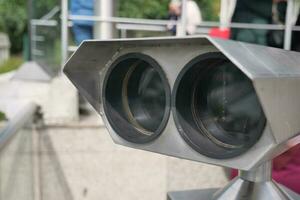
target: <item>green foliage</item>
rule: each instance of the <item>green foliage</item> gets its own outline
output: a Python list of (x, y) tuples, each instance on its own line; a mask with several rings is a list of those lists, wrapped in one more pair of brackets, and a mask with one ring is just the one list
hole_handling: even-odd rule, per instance
[(2, 121), (6, 120), (6, 117), (4, 113), (0, 111), (0, 121)]
[[(12, 45), (11, 49), (12, 53), (17, 53), (22, 50), (23, 42), (23, 36), (27, 30), (27, 21), (28, 17), (27, 6), (27, 0), (0, 0), (0, 31), (5, 32), (8, 34)], [(45, 14), (58, 3), (57, 0), (33, 0), (33, 18), (39, 18)]]
[(220, 0), (196, 0), (201, 10), (203, 19), (206, 21), (214, 21), (218, 20), (219, 16), (220, 4)]
[[(0, 31), (8, 33), (12, 46), (11, 53), (17, 53), (22, 50), (23, 42), (23, 36), (27, 29), (27, 19), (28, 15), (27, 8), (27, 0), (0, 0)], [(118, 8), (119, 16), (126, 17), (138, 18), (159, 19), (163, 19), (167, 18), (168, 12), (168, 4), (171, 0), (118, 0)], [(219, 4), (219, 0), (195, 0), (198, 4), (201, 9), (204, 20), (218, 20)], [(39, 18), (41, 17), (51, 10), (54, 6), (59, 5), (60, 1), (58, 0), (33, 0), (33, 18)]]
[(167, 16), (169, 0), (119, 0), (118, 4), (119, 8), (118, 7), (119, 12), (119, 16), (124, 17), (136, 18), (140, 18), (159, 19), (164, 18)]
[(18, 56), (14, 56), (12, 57), (0, 65), (0, 74), (4, 73), (17, 69), (23, 62), (22, 58)]
[(6, 32), (9, 36), (12, 46), (12, 52), (16, 52), (21, 50), (22, 46), (23, 35), (26, 29), (26, 21), (27, 17), (26, 10), (26, 1), (22, 0), (0, 0), (0, 31)]
[(33, 0), (33, 6), (34, 4), (33, 11), (33, 18), (39, 19), (40, 18), (46, 14), (53, 8), (60, 5), (60, 0)]
[[(170, 1), (171, 0), (119, 0), (118, 7), (119, 12), (119, 16), (124, 17), (140, 18), (159, 19), (163, 19), (167, 17), (168, 13), (168, 5)], [(203, 17), (203, 19), (209, 21), (218, 19), (219, 5), (219, 0), (196, 0), (201, 10)]]

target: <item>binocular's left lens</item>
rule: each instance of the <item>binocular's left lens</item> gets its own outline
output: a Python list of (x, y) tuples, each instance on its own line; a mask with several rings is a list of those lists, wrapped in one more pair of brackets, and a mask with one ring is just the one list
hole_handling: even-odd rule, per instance
[(107, 79), (104, 86), (105, 93), (104, 104), (108, 119), (115, 130), (121, 137), (131, 142), (140, 143), (148, 142), (156, 138), (162, 131), (167, 121), (170, 105), (169, 107), (170, 94), (168, 84), (163, 72), (155, 61), (150, 57), (140, 54), (129, 54), (124, 56), (123, 56), (114, 63), (111, 69), (112, 69), (107, 75)]

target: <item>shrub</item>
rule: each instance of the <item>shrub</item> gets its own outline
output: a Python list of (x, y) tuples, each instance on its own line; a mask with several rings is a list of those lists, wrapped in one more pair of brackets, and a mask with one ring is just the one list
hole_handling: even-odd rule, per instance
[(6, 120), (6, 117), (4, 113), (0, 111), (0, 121), (2, 121)]
[(6, 61), (4, 63), (0, 64), (0, 74), (8, 72), (16, 69), (21, 65), (23, 61), (21, 57), (19, 56), (14, 56), (12, 57)]

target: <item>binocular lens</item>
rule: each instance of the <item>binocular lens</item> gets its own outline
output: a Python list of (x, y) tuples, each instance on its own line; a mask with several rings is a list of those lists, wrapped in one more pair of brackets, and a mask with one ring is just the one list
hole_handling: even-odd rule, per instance
[(134, 62), (126, 74), (123, 81), (122, 96), (122, 100), (123, 108), (125, 112), (127, 119), (134, 127), (143, 133), (150, 135), (157, 130), (159, 126), (162, 121), (164, 114), (164, 109), (166, 106), (166, 101), (164, 88), (160, 86), (162, 86), (162, 81), (158, 72), (147, 63), (142, 61), (136, 60), (138, 61)]
[(227, 158), (239, 155), (249, 149), (259, 139), (263, 132), (265, 123), (265, 117), (253, 86), (251, 80), (231, 62), (219, 53), (211, 53), (198, 57), (186, 66), (178, 81), (178, 86), (176, 92), (175, 115), (175, 119), (182, 128), (182, 135), (188, 143), (198, 151), (211, 157), (220, 158)]
[(170, 96), (167, 82), (162, 71), (156, 62), (149, 57), (141, 54), (131, 54), (122, 57), (113, 64), (112, 71), (110, 71), (105, 85), (105, 104), (108, 118), (113, 127), (120, 136), (129, 141), (137, 143), (149, 142), (150, 141), (159, 135), (163, 128), (167, 119), (167, 115), (170, 106), (168, 104)]

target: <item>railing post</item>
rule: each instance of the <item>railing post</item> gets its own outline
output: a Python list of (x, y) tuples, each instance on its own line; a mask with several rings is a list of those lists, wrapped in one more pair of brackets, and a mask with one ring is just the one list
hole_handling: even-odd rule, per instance
[(34, 52), (36, 48), (36, 27), (37, 26), (33, 25), (32, 20), (32, 18), (29, 22), (29, 26), (31, 27), (30, 30), (31, 30), (29, 34), (30, 34), (30, 54), (31, 60), (33, 60), (34, 62), (35, 58)]
[(32, 0), (28, 0), (27, 2), (28, 16), (28, 44), (29, 48), (28, 46), (28, 61), (31, 61), (32, 59), (32, 39), (31, 35), (32, 37), (31, 23), (31, 19), (33, 19), (33, 2)]
[[(99, 21), (94, 21), (93, 35), (94, 39), (99, 39), (101, 36), (101, 31), (100, 33), (101, 27), (101, 22)], [(101, 4), (101, 0), (94, 0), (94, 16), (97, 17), (101, 17), (101, 7), (100, 9)]]
[(285, 50), (289, 50), (291, 49), (292, 35), (293, 31), (293, 27), (296, 23), (299, 13), (300, 5), (300, 1), (298, 0), (288, 0), (288, 4), (286, 12), (285, 30), (284, 41), (284, 48)]
[(180, 36), (184, 36), (186, 35), (187, 19), (187, 0), (182, 0), (181, 3), (181, 14), (180, 21), (181, 22), (177, 23), (177, 34), (175, 35)]
[[(114, 0), (96, 0), (94, 9), (95, 8), (94, 13), (95, 11), (95, 16), (102, 17), (100, 18), (104, 19), (99, 22), (95, 22), (94, 31), (94, 38), (99, 39), (109, 39), (113, 38), (114, 32), (113, 23), (109, 21), (111, 19), (114, 15)], [(108, 21), (104, 21), (108, 19), (110, 19)]]
[(228, 29), (230, 26), (231, 21), (236, 5), (236, 0), (221, 0), (220, 17), (220, 28), (223, 29)]
[(25, 104), (24, 105), (12, 119), (10, 119), (4, 128), (0, 129), (0, 152), (4, 147), (16, 134), (19, 130), (25, 127), (28, 122), (32, 122), (30, 121), (35, 119), (33, 118), (35, 117), (39, 107), (34, 103), (30, 103), (32, 102)]
[(62, 58), (61, 65), (63, 66), (67, 60), (68, 56), (68, 0), (61, 0), (61, 52)]

